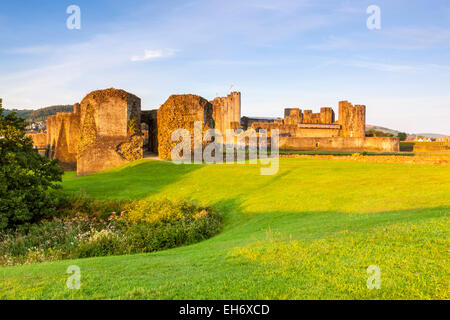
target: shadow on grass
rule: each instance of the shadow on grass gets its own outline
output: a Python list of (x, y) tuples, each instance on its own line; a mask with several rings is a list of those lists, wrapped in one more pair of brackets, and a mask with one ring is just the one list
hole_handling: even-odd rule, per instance
[(203, 167), (203, 165), (196, 165), (192, 164), (186, 165), (176, 165), (170, 162), (147, 160), (141, 160), (120, 167), (81, 177), (76, 177), (73, 175), (64, 177), (64, 190), (68, 192), (85, 192), (99, 199), (130, 199), (137, 200), (154, 195), (159, 192), (165, 187), (178, 181), (188, 174)]
[(219, 209), (224, 207), (225, 223), (223, 232), (211, 239), (220, 241), (224, 238), (232, 238), (238, 243), (242, 241), (247, 242), (260, 241), (264, 240), (268, 233), (278, 233), (286, 239), (290, 238), (298, 240), (312, 240), (336, 235), (342, 231), (351, 232), (364, 232), (376, 227), (387, 226), (400, 223), (418, 223), (429, 219), (442, 217), (450, 215), (450, 206), (442, 206), (436, 207), (366, 213), (350, 213), (334, 211), (290, 212), (282, 211), (262, 212), (247, 212), (243, 214), (241, 210), (242, 206), (238, 199), (223, 200), (215, 206)]

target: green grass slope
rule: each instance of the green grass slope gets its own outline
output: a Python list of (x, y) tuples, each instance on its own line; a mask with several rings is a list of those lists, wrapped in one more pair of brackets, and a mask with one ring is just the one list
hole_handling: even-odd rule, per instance
[[(63, 184), (66, 191), (81, 191), (99, 198), (117, 199), (162, 198), (187, 198), (217, 206), (225, 215), (224, 231), (212, 239), (190, 246), (149, 254), (64, 261), (0, 269), (0, 298), (47, 299), (300, 299), (449, 299), (449, 278), (448, 247), (450, 200), (450, 167), (442, 166), (335, 161), (308, 159), (280, 159), (280, 172), (273, 176), (261, 176), (259, 166), (242, 164), (226, 165), (175, 165), (170, 163), (144, 160), (98, 174), (78, 178), (72, 173), (66, 174)], [(66, 268), (71, 265), (78, 265), (81, 269), (81, 290), (68, 290)], [(369, 276), (365, 270), (371, 265), (377, 265), (381, 271), (381, 290), (369, 290), (366, 283)]]

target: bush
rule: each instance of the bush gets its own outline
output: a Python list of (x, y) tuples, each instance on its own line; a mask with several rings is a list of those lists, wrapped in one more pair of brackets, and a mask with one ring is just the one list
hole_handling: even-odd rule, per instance
[[(84, 195), (61, 197), (59, 205), (68, 204), (59, 217), (33, 224), (26, 229), (0, 233), (0, 265), (22, 264), (54, 260), (150, 252), (198, 242), (211, 237), (220, 231), (221, 225), (221, 218), (212, 207), (202, 207), (186, 201), (173, 202), (168, 200), (159, 201), (117, 202), (110, 201), (90, 200)], [(110, 211), (114, 209), (121, 209), (120, 214)]]
[(103, 220), (108, 220), (110, 216), (118, 212), (122, 212), (132, 201), (120, 200), (100, 200), (91, 198), (84, 193), (67, 194), (62, 192), (57, 195), (58, 203), (57, 205), (58, 217), (74, 217), (81, 214)]
[(141, 223), (144, 222), (152, 225), (157, 224), (162, 224), (171, 223), (191, 218), (197, 218), (208, 215), (214, 215), (214, 209), (211, 207), (202, 207), (188, 201), (183, 200), (175, 202), (165, 199), (166, 200), (155, 201), (143, 200), (134, 202), (128, 205), (123, 213), (117, 220), (129, 224)]
[(204, 207), (198, 206), (191, 202), (185, 201), (174, 202), (167, 200), (155, 201), (142, 200), (132, 204), (116, 219), (126, 231), (128, 248), (130, 252), (148, 252), (176, 247), (185, 244), (189, 244), (201, 241), (210, 237), (219, 232), (221, 224), (221, 218), (212, 207)]
[(119, 232), (112, 230), (108, 229), (104, 229), (99, 231), (95, 230), (91, 231), (88, 238), (80, 243), (78, 247), (75, 250), (75, 255), (80, 258), (89, 257), (100, 256), (115, 255), (127, 253), (124, 236)]
[(49, 260), (57, 260), (78, 257), (77, 249), (81, 244), (89, 239), (93, 233), (103, 230), (114, 231), (115, 227), (112, 223), (94, 218), (78, 215), (72, 218), (56, 218), (31, 225), (26, 231), (16, 231), (2, 234), (0, 238), (0, 264), (11, 264), (10, 261), (17, 261), (17, 263), (32, 263), (35, 259), (28, 259), (32, 257), (40, 256), (42, 261)]

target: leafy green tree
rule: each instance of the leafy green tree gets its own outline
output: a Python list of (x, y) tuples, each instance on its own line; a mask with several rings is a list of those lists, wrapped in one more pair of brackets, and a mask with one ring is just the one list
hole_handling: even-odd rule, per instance
[(0, 98), (0, 230), (35, 222), (44, 217), (51, 215), (56, 212), (57, 199), (54, 195), (53, 189), (59, 188), (56, 182), (61, 181), (63, 171), (58, 166), (56, 160), (52, 161), (38, 154), (33, 148), (32, 139), (25, 136), (26, 121), (13, 113), (3, 116), (2, 100)]
[(408, 133), (400, 132), (399, 132), (397, 136), (400, 138), (400, 141), (405, 141), (408, 135), (406, 134)]

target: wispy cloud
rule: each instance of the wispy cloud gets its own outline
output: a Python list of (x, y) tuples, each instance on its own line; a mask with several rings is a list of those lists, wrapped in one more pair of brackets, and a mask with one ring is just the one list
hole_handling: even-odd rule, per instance
[(423, 50), (437, 48), (450, 47), (450, 28), (434, 27), (417, 28), (413, 27), (394, 27), (392, 28), (384, 28), (376, 33), (363, 29), (359, 32), (339, 35), (340, 36), (330, 35), (321, 42), (314, 43), (306, 46), (309, 49), (323, 51), (350, 50), (354, 51), (372, 49), (387, 49), (406, 50), (410, 51), (417, 50)]
[(250, 8), (254, 9), (258, 9), (277, 12), (291, 12), (300, 8), (304, 8), (312, 5), (311, 0), (299, 0), (295, 1), (283, 0), (274, 1), (270, 0), (252, 0), (241, 3)]
[(411, 48), (426, 48), (435, 47), (450, 46), (450, 28), (434, 27), (395, 27), (397, 28), (386, 29), (381, 32), (388, 37), (396, 42), (400, 41), (400, 45)]
[(48, 45), (44, 45), (40, 46), (31, 46), (21, 47), (3, 50), (3, 53), (10, 54), (31, 54), (29, 55), (38, 54), (46, 54), (52, 52), (55, 48), (54, 46)]
[(446, 65), (436, 64), (411, 64), (393, 63), (389, 63), (377, 61), (372, 61), (360, 59), (349, 59), (345, 60), (339, 59), (327, 59), (323, 67), (327, 67), (331, 65), (339, 65), (343, 66), (363, 69), (367, 69), (377, 71), (387, 72), (404, 73), (416, 73), (421, 74), (430, 73), (444, 75), (450, 75), (450, 66)]
[(326, 40), (321, 43), (312, 44), (307, 46), (307, 49), (325, 51), (329, 50), (333, 50), (347, 48), (351, 48), (355, 46), (354, 40), (349, 39), (332, 35), (333, 36), (329, 36)]
[(151, 60), (166, 57), (172, 56), (174, 55), (176, 51), (172, 49), (167, 49), (163, 50), (145, 50), (144, 56), (140, 56), (136, 55), (131, 57), (131, 61), (133, 62), (137, 62)]
[(340, 7), (339, 7), (336, 9), (335, 10), (336, 12), (346, 14), (359, 14), (364, 15), (366, 10), (367, 9), (361, 6), (357, 7), (356, 7), (348, 5), (344, 5)]
[(389, 64), (376, 62), (364, 61), (346, 61), (348, 62), (343, 62), (343, 64), (349, 66), (359, 68), (369, 69), (378, 71), (391, 72), (413, 72), (419, 70), (416, 66), (400, 64)]

